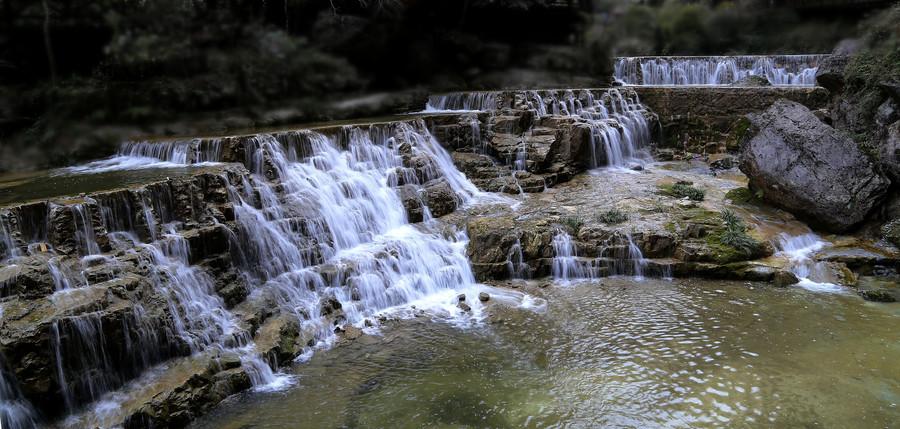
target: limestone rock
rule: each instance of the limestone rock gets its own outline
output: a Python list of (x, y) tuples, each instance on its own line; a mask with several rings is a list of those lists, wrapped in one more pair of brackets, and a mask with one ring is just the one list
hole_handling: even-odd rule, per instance
[(763, 197), (771, 203), (793, 213), (814, 225), (835, 232), (846, 231), (859, 223), (885, 196), (889, 182), (872, 165), (852, 140), (821, 122), (805, 106), (786, 100), (779, 100), (763, 113), (748, 116), (756, 132), (742, 147), (740, 169), (748, 176), (751, 188), (763, 191)]

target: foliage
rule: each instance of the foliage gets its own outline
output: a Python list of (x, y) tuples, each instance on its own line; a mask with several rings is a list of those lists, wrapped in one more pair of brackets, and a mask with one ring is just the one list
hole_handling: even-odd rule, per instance
[(577, 235), (580, 231), (584, 224), (583, 218), (576, 216), (568, 216), (561, 219), (561, 224), (567, 228), (573, 235)]
[(628, 220), (627, 214), (617, 209), (610, 209), (600, 214), (598, 218), (599, 221), (606, 224), (617, 224), (622, 223)]
[(758, 242), (747, 234), (748, 228), (742, 219), (730, 209), (723, 209), (720, 214), (724, 226), (724, 230), (719, 237), (720, 242), (725, 245), (729, 246), (747, 255), (751, 254), (759, 245)]
[(693, 201), (703, 201), (705, 197), (705, 191), (702, 190), (695, 187), (689, 182), (680, 181), (670, 185), (664, 185), (660, 186), (661, 193), (677, 198), (687, 198)]

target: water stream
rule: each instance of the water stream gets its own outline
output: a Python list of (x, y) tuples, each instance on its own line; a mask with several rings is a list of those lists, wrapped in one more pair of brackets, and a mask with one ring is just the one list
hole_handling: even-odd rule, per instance
[(733, 84), (752, 76), (758, 76), (764, 78), (772, 85), (814, 86), (816, 82), (815, 77), (821, 56), (815, 55), (783, 55), (777, 56), (696, 57), (624, 57), (615, 59), (615, 78), (621, 82), (633, 85), (726, 85)]
[(393, 325), (380, 336), (317, 355), (299, 370), (298, 387), (278, 395), (242, 395), (192, 426), (196, 429), (235, 429), (259, 424), (263, 419), (268, 427), (636, 427), (708, 428), (731, 427), (892, 427), (900, 416), (900, 365), (900, 335), (894, 327), (900, 319), (897, 307), (873, 305), (852, 296), (814, 293), (800, 289), (777, 289), (739, 282), (649, 279), (639, 282), (621, 277), (560, 287), (554, 285), (534, 292), (547, 299), (549, 306), (542, 312), (496, 309), (496, 323), (464, 331), (414, 320)]

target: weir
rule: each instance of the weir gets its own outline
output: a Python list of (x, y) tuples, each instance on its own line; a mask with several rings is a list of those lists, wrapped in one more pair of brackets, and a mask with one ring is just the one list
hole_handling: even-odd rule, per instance
[(700, 57), (620, 57), (615, 60), (615, 78), (626, 85), (727, 85), (738, 84), (750, 77), (764, 78), (770, 85), (807, 86), (814, 86), (816, 82), (815, 77), (818, 65), (826, 55), (776, 55), (772, 56), (722, 56)]

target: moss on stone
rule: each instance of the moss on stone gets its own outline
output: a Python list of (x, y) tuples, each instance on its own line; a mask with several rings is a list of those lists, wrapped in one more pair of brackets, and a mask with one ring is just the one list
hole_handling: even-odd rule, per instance
[(730, 199), (733, 203), (740, 204), (760, 204), (763, 202), (761, 196), (753, 193), (748, 187), (741, 187), (740, 188), (736, 188), (729, 191), (725, 194), (725, 199)]
[(752, 123), (745, 117), (741, 117), (733, 123), (728, 133), (726, 140), (726, 148), (730, 151), (735, 151), (739, 149), (742, 143), (746, 139)]
[(659, 185), (658, 188), (661, 194), (677, 198), (687, 198), (693, 201), (703, 201), (705, 197), (705, 193), (706, 192), (691, 185), (693, 184), (686, 182), (679, 182), (672, 184), (667, 184)]

